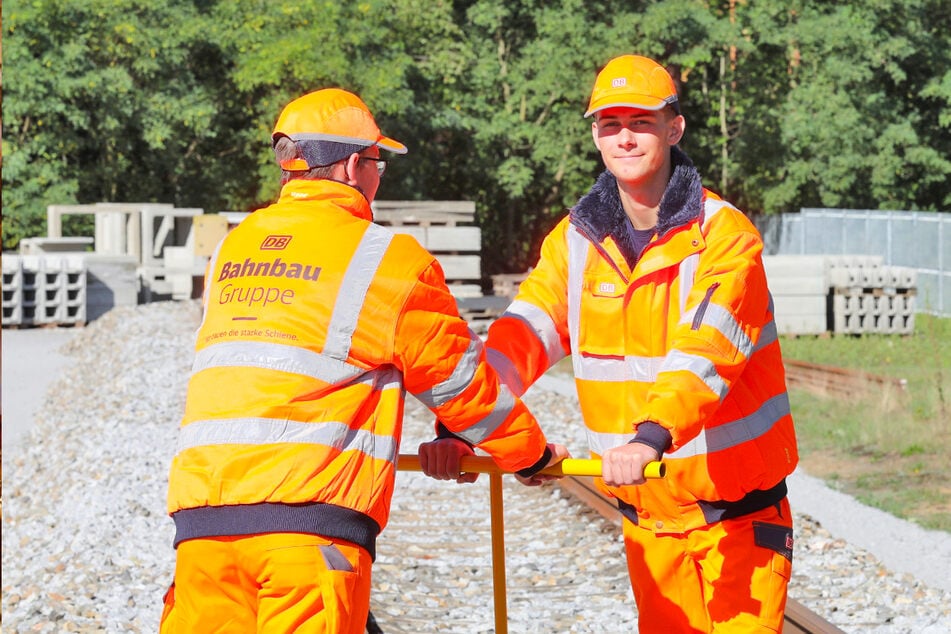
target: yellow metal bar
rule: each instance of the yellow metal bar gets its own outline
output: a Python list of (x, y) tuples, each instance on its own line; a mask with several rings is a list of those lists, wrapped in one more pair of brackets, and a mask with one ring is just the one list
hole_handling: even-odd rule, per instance
[(503, 487), (501, 473), (490, 473), (490, 498), (493, 575), (494, 605), (496, 629), (496, 634), (507, 634), (506, 568), (505, 563), (504, 538)]
[[(567, 458), (556, 464), (543, 470), (541, 473), (552, 475), (575, 476), (601, 476), (601, 461), (596, 459), (585, 459)], [(489, 456), (464, 456), (461, 460), (461, 468), (463, 472), (499, 474), (508, 473), (499, 468)], [(398, 470), (407, 471), (421, 471), (419, 456), (411, 454), (399, 454)], [(644, 476), (648, 478), (663, 478), (666, 474), (666, 465), (662, 462), (658, 461), (646, 464)]]

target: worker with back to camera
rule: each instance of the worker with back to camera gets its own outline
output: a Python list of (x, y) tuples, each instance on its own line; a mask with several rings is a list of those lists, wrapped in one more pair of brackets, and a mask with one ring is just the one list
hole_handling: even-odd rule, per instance
[(373, 223), (371, 207), (387, 162), (379, 152), (406, 153), (405, 145), (382, 134), (367, 106), (355, 94), (339, 89), (324, 89), (289, 102), (278, 119), (271, 138), (284, 182), (278, 202), (251, 214), (225, 237), (210, 260), (194, 360), (177, 450), (170, 469), (168, 510), (175, 524), (176, 570), (162, 619), (162, 632), (363, 633), (366, 627), (376, 538), (387, 522), (397, 466), (406, 390), (428, 406), (447, 427), (483, 450), (528, 485), (551, 478), (537, 472), (567, 456), (564, 446), (550, 444), (521, 400), (511, 394), (485, 360), (484, 345), (461, 318), (437, 260), (414, 240)]
[[(798, 456), (772, 302), (763, 265), (761, 235), (742, 212), (702, 186), (698, 171), (679, 146), (686, 125), (673, 79), (654, 59), (626, 54), (609, 61), (596, 78), (585, 117), (592, 117), (591, 134), (606, 169), (544, 241), (539, 260), (505, 313), (489, 327), (488, 358), (514, 393), (521, 394), (562, 357), (570, 354), (591, 453), (603, 462), (599, 488), (616, 499), (623, 518), (624, 543), (641, 632), (660, 634), (706, 632), (774, 632), (782, 630), (794, 535), (785, 479), (796, 467)], [(435, 478), (452, 478), (454, 473), (438, 466), (457, 463), (472, 450), (444, 428), (443, 438), (420, 446), (421, 461)], [(645, 480), (645, 466), (663, 457), (666, 478)]]

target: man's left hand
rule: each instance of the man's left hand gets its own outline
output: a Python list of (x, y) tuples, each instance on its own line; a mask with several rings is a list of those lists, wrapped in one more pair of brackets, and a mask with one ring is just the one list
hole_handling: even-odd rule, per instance
[(464, 456), (474, 455), (472, 448), (464, 442), (455, 438), (438, 438), (432, 441), (423, 443), (419, 446), (418, 453), (422, 472), (430, 477), (441, 480), (454, 480), (458, 483), (471, 483), (477, 481), (478, 473), (461, 473), (461, 461)]

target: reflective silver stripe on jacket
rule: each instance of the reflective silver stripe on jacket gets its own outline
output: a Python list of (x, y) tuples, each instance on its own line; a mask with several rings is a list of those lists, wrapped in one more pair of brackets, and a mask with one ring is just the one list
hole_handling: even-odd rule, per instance
[(501, 382), (504, 385), (515, 395), (521, 397), (525, 391), (525, 387), (514, 363), (505, 354), (498, 350), (493, 348), (486, 348), (486, 361), (491, 365), (498, 375)]
[(499, 394), (491, 413), (475, 424), (461, 431), (453, 431), (454, 434), (473, 444), (479, 444), (496, 430), (507, 418), (513, 410), (515, 403), (515, 397), (505, 385), (500, 385)]
[(459, 395), (472, 383), (480, 360), (483, 345), (480, 339), (470, 330), (471, 339), (468, 348), (457, 364), (452, 373), (449, 377), (429, 390), (415, 395), (423, 404), (430, 408), (438, 407)]
[(654, 382), (662, 368), (666, 358), (662, 356), (654, 357), (628, 355), (624, 357), (605, 358), (601, 357), (580, 357), (573, 359), (576, 378), (586, 380), (605, 382), (618, 382), (631, 381)]
[(685, 371), (691, 373), (705, 384), (721, 400), (726, 396), (729, 387), (719, 374), (714, 363), (709, 359), (700, 355), (689, 354), (678, 350), (671, 350), (666, 357), (660, 372)]
[(696, 273), (699, 263), (700, 253), (695, 253), (688, 256), (680, 263), (678, 272), (679, 286), (680, 311), (683, 315), (687, 309), (687, 304), (690, 292), (696, 277)]
[(556, 326), (550, 317), (546, 312), (534, 305), (524, 301), (516, 300), (511, 303), (501, 317), (509, 317), (523, 321), (534, 333), (545, 349), (548, 360), (550, 366), (562, 359), (565, 355)]
[(737, 209), (733, 205), (723, 200), (715, 200), (707, 197), (704, 202), (704, 216), (702, 226), (705, 227), (709, 224), (710, 220), (720, 211), (725, 208)]
[[(665, 459), (675, 459), (688, 458), (729, 449), (755, 439), (767, 433), (779, 421), (791, 413), (787, 393), (782, 393), (765, 401), (758, 410), (748, 416), (711, 428), (703, 428), (699, 435), (677, 450), (665, 455)], [(600, 433), (589, 430), (587, 434), (591, 451), (601, 455), (609, 448), (624, 445), (634, 438), (634, 433), (626, 434)]]
[(179, 452), (198, 447), (229, 444), (251, 445), (284, 444), (305, 444), (318, 445), (343, 452), (356, 450), (377, 459), (395, 463), (397, 452), (396, 442), (393, 437), (360, 429), (353, 429), (341, 422), (302, 423), (283, 419), (257, 418), (230, 418), (194, 421), (180, 428), (178, 447)]
[(775, 424), (790, 413), (788, 395), (784, 392), (766, 400), (757, 410), (748, 416), (708, 429), (703, 429), (698, 436), (676, 451), (670, 453), (664, 458), (686, 458), (704, 454), (713, 453), (734, 447), (755, 439), (769, 432)]
[[(710, 326), (718, 331), (745, 357), (749, 356), (753, 348), (752, 342), (743, 330), (731, 312), (710, 301), (706, 306), (701, 320), (702, 324)], [(679, 324), (690, 324), (693, 320), (696, 313), (697, 306), (684, 313)]]
[(192, 371), (196, 373), (209, 368), (231, 366), (253, 367), (297, 374), (333, 384), (343, 383), (367, 371), (364, 369), (326, 355), (294, 346), (275, 343), (244, 341), (216, 343), (199, 351), (194, 360)]
[(376, 276), (383, 257), (393, 237), (393, 233), (379, 225), (369, 224), (356, 250), (344, 275), (340, 291), (336, 296), (323, 353), (344, 361), (348, 356), (351, 345), (353, 333), (370, 284)]
[[(590, 243), (574, 226), (569, 225), (567, 232), (568, 251), (567, 298), (567, 317), (573, 365), (577, 366), (581, 357), (579, 349), (581, 300), (583, 288), (584, 269)], [(578, 368), (574, 367), (577, 376)]]

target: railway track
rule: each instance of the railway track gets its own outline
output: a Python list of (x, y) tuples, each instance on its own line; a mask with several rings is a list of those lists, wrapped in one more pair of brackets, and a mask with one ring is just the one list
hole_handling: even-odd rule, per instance
[[(401, 460), (390, 523), (379, 540), (371, 607), (376, 627), (367, 631), (376, 634), (421, 634), (428, 632), (471, 634), (515, 632), (572, 633), (618, 631), (636, 631), (636, 611), (630, 589), (616, 506), (596, 490), (591, 477), (569, 476), (558, 481), (558, 487), (525, 488), (510, 477), (482, 476), (476, 484), (463, 486), (437, 481), (404, 470), (406, 461)], [(787, 604), (785, 633), (834, 634), (842, 631), (791, 597)]]

